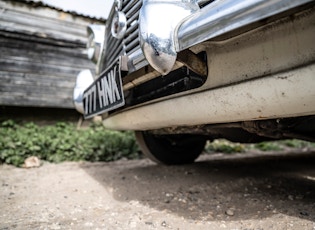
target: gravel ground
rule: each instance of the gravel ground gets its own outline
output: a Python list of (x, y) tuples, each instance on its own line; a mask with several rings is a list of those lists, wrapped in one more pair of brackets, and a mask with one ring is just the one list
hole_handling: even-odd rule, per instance
[(124, 160), (108, 163), (70, 163), (54, 164), (44, 163), (40, 168), (25, 169), (4, 165), (0, 165), (0, 229), (187, 229), (241, 229), (246, 230), (279, 229), (302, 229), (315, 230), (315, 153), (302, 152), (255, 154), (251, 153), (231, 155), (216, 154), (212, 155), (202, 155), (195, 164), (182, 166), (159, 166), (145, 159), (128, 161)]

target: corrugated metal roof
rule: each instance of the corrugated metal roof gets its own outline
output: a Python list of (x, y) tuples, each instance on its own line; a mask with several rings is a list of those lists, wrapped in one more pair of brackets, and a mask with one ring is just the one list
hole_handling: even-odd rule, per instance
[(0, 0), (3, 1), (10, 2), (11, 4), (18, 3), (22, 3), (27, 5), (33, 8), (49, 8), (56, 11), (68, 13), (74, 16), (80, 17), (87, 18), (100, 21), (105, 23), (106, 21), (106, 19), (105, 18), (93, 17), (89, 15), (82, 14), (74, 11), (70, 11), (64, 10), (60, 8), (41, 2), (43, 1), (38, 0), (34, 1), (30, 0)]
[(81, 15), (77, 15), (50, 7), (40, 2), (28, 1), (23, 0), (17, 1), (8, 1), (0, 1), (0, 30), (13, 33), (17, 33), (29, 35), (33, 35), (44, 38), (52, 38), (60, 40), (65, 40), (74, 42), (77, 41), (82, 43), (86, 43), (86, 27), (88, 24), (99, 23), (105, 23), (89, 17), (84, 17)]

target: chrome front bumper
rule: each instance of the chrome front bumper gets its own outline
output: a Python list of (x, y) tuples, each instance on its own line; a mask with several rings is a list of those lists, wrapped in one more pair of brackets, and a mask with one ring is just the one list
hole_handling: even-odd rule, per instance
[[(209, 4), (202, 9), (198, 9), (197, 1), (190, 1), (178, 0), (174, 1), (166, 0), (162, 1), (150, 0), (144, 0), (139, 16), (140, 42), (142, 50), (149, 64), (159, 72), (164, 75), (170, 72), (175, 64), (177, 57), (177, 53), (203, 42), (256, 23), (260, 21), (285, 12), (314, 1), (314, 0), (223, 0), (217, 0)], [(166, 12), (162, 16), (160, 12)]]
[[(132, 17), (133, 21), (129, 25), (135, 32), (126, 33), (125, 39), (117, 40), (111, 38), (109, 30), (106, 38), (110, 37), (111, 41), (103, 51), (102, 55), (103, 60), (106, 55), (112, 58), (117, 57), (109, 53), (117, 51), (117, 56), (125, 54), (126, 65), (124, 70), (130, 74), (142, 68), (149, 63), (153, 67), (157, 70), (137, 77), (131, 82), (126, 81), (124, 85), (124, 91), (151, 79), (167, 73), (179, 67), (177, 60), (178, 53), (209, 40), (216, 39), (223, 35), (233, 36), (238, 33), (243, 33), (245, 29), (254, 29), (253, 25), (258, 26), (262, 25), (264, 19), (268, 19), (268, 22), (277, 17), (273, 17), (284, 13), (289, 12), (309, 3), (315, 3), (313, 0), (216, 0), (200, 9), (198, 0), (142, 0), (137, 0), (131, 1), (123, 0), (127, 5), (122, 9), (126, 14), (130, 14), (131, 10), (138, 12)], [(84, 90), (92, 83), (93, 79), (90, 72), (84, 70), (77, 78), (77, 84), (74, 93), (74, 103), (78, 111), (83, 112), (82, 101), (82, 95)], [(125, 41), (137, 40), (137, 34), (140, 38), (140, 45), (136, 44), (134, 48), (129, 52), (121, 51), (115, 46), (109, 46), (117, 43), (120, 48), (121, 44), (130, 44)], [(139, 19), (136, 17), (139, 12)], [(135, 7), (131, 7), (133, 3)], [(137, 26), (139, 22), (139, 30)], [(104, 60), (100, 61), (104, 64)], [(142, 6), (140, 10), (140, 3)]]

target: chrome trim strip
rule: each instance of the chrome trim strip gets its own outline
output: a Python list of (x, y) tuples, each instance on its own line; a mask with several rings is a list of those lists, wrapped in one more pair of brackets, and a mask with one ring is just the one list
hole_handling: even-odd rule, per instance
[(177, 52), (181, 51), (202, 42), (224, 34), (258, 21), (305, 4), (310, 2), (314, 2), (314, 0), (217, 0), (191, 15), (180, 24), (179, 24), (175, 33), (175, 48)]

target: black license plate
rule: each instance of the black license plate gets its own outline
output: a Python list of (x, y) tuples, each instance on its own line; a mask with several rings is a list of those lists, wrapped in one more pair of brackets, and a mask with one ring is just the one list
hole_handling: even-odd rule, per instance
[(84, 114), (85, 118), (90, 118), (99, 114), (107, 112), (121, 107), (125, 104), (122, 86), (121, 74), (119, 62), (117, 63), (105, 71), (96, 81), (85, 90), (83, 94), (83, 98)]

